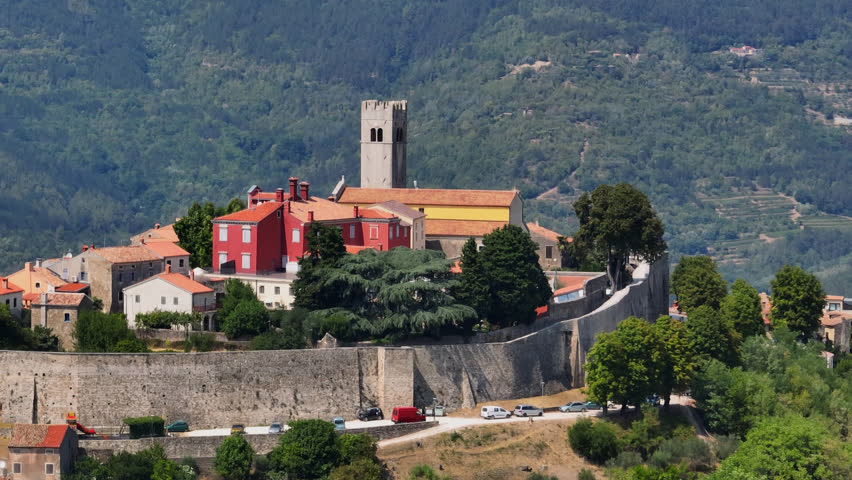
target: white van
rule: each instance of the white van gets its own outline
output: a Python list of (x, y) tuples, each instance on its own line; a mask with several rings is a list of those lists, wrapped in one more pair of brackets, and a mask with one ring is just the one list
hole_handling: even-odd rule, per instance
[(488, 419), (503, 418), (507, 418), (511, 416), (512, 412), (506, 410), (501, 407), (497, 406), (484, 406), (481, 410), (481, 417)]

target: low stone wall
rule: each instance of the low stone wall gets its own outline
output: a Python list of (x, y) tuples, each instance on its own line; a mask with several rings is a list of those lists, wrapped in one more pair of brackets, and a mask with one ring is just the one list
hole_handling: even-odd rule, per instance
[[(112, 455), (120, 452), (135, 453), (148, 448), (155, 444), (159, 444), (163, 446), (166, 456), (170, 458), (181, 458), (185, 456), (191, 456), (197, 458), (208, 458), (215, 457), (216, 450), (226, 437), (222, 436), (196, 437), (178, 436), (135, 439), (80, 439), (79, 446), (85, 454), (103, 460)], [(379, 440), (395, 438), (439, 425), (433, 421), (406, 423), (355, 429), (337, 430), (337, 434), (360, 434), (365, 433)], [(267, 454), (277, 446), (281, 436), (277, 434), (264, 434), (260, 435), (244, 435), (257, 454), (263, 455)]]

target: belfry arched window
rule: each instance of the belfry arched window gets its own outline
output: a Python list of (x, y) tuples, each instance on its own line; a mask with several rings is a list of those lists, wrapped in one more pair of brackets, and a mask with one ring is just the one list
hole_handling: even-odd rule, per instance
[(370, 140), (371, 142), (375, 142), (376, 140), (376, 129), (374, 128), (373, 127), (370, 131)]
[(377, 140), (378, 142), (382, 142), (383, 140), (383, 131), (380, 127), (377, 131)]

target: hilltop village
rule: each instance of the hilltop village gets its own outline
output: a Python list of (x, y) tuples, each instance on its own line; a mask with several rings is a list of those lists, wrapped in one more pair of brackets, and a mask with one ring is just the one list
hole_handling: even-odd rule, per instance
[[(691, 409), (689, 374), (675, 377), (673, 364), (684, 361), (690, 374), (698, 361), (721, 361), (719, 369), (733, 366), (739, 345), (750, 335), (765, 338), (772, 327), (800, 329), (827, 346), (819, 353), (827, 366), (849, 350), (852, 301), (812, 289), (818, 325), (772, 324), (773, 299), (737, 282), (730, 292), (709, 257), (683, 258), (670, 279), (662, 225), (645, 197), (629, 185), (607, 186), (575, 203), (579, 215), (594, 216), (592, 204), (609, 195), (630, 207), (642, 243), (621, 250), (610, 244), (598, 254), (581, 251), (596, 241), (573, 239), (526, 220), (519, 191), (419, 188), (407, 178), (408, 102), (367, 100), (361, 103), (361, 176), (358, 188), (341, 179), (328, 195), (316, 195), (308, 180), (290, 176), (287, 185), (253, 185), (222, 210), (211, 205), (202, 227), (187, 226), (196, 204), (185, 218), (138, 233), (122, 246), (81, 245), (80, 252), (26, 262), (21, 270), (0, 278), (0, 302), (14, 321), (27, 323), (32, 351), (0, 351), (0, 422), (0, 478), (50, 478), (73, 471), (82, 448), (89, 457), (145, 451), (140, 436), (154, 436), (163, 462), (189, 455), (218, 458), (221, 437), (240, 438), (254, 452), (276, 457), (282, 432), (315, 418), (332, 419), (331, 433), (371, 436), (380, 440), (414, 435), (439, 423), (435, 417), (470, 409), (474, 418), (452, 417), (462, 429), (486, 420), (540, 416), (576, 420), (598, 410), (642, 411), (670, 403)], [(495, 402), (566, 394), (584, 397), (562, 405), (499, 405)], [(612, 374), (637, 360), (653, 372), (640, 381)], [(487, 284), (502, 283), (529, 289), (477, 300)], [(375, 312), (389, 304), (391, 313), (377, 320)], [(715, 324), (717, 311), (726, 318), (721, 332)], [(754, 315), (740, 313), (740, 296)], [(777, 281), (800, 272), (781, 270)], [(118, 331), (114, 345), (103, 340)], [(490, 271), (481, 266), (508, 262)], [(625, 345), (639, 337), (644, 344)], [(669, 290), (679, 299), (670, 304)]]

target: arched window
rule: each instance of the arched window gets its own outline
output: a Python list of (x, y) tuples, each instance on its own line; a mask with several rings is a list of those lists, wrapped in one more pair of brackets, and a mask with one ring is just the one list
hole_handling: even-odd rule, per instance
[(380, 127), (377, 131), (377, 140), (378, 142), (382, 142), (383, 140), (383, 131)]
[(374, 128), (373, 127), (370, 131), (370, 140), (371, 142), (375, 142), (376, 140), (376, 129)]
[(404, 135), (403, 130), (402, 128), (398, 128), (396, 137), (397, 135), (396, 141), (401, 142), (405, 141), (404, 140)]

